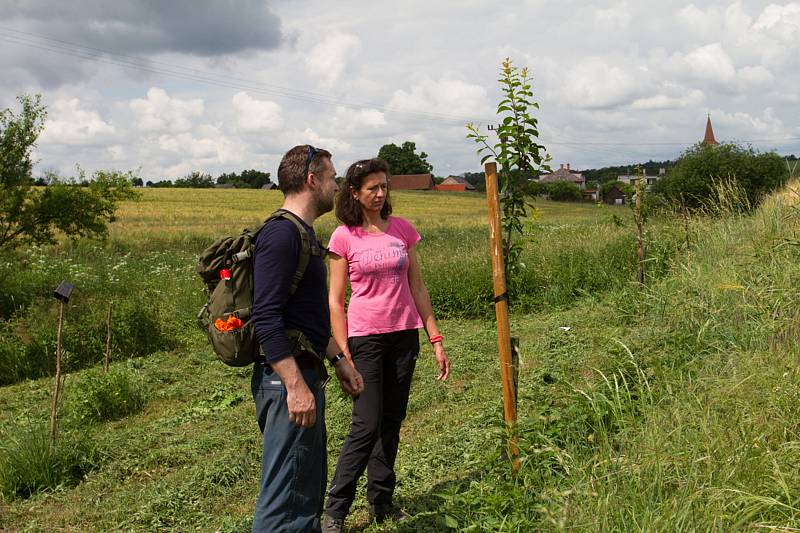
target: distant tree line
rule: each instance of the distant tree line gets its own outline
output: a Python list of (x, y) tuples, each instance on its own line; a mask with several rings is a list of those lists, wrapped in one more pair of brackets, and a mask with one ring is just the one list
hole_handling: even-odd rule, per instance
[[(236, 188), (242, 188), (259, 189), (270, 182), (270, 173), (252, 169), (243, 171), (239, 174), (235, 173), (223, 173), (214, 180), (210, 174), (203, 173), (196, 171), (190, 173), (184, 177), (173, 181), (168, 179), (156, 182), (148, 181), (144, 184), (148, 187), (161, 188), (167, 187), (184, 188), (213, 188), (217, 185), (231, 184)], [(141, 186), (143, 184), (140, 183), (135, 185)]]
[[(720, 182), (734, 185), (741, 193), (743, 202), (750, 207), (756, 207), (764, 195), (784, 185), (792, 171), (799, 175), (796, 155), (781, 156), (774, 152), (760, 152), (750, 147), (743, 147), (733, 143), (714, 145), (699, 143), (687, 149), (676, 161), (648, 161), (643, 163), (573, 171), (583, 175), (588, 188), (598, 188), (602, 198), (615, 186), (627, 196), (633, 195), (633, 188), (629, 184), (618, 181), (619, 175), (633, 175), (642, 170), (648, 176), (659, 176), (661, 168), (666, 169), (666, 174), (656, 181), (651, 192), (653, 197), (669, 203), (684, 202), (688, 208), (706, 207), (718, 200)], [(531, 196), (546, 196), (555, 201), (583, 201), (583, 194), (576, 184), (569, 182), (540, 183), (537, 176), (518, 175), (518, 179), (523, 180), (526, 193)], [(483, 172), (465, 172), (461, 176), (479, 191), (485, 190), (485, 177)]]

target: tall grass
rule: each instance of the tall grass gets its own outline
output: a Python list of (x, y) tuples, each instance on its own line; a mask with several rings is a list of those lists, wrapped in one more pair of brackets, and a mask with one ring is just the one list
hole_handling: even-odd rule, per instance
[(8, 498), (27, 497), (45, 490), (51, 490), (63, 485), (69, 486), (78, 483), (87, 471), (93, 467), (93, 451), (90, 442), (78, 433), (63, 433), (57, 442), (52, 443), (47, 427), (42, 424), (30, 423), (4, 432), (0, 441), (0, 493)]
[[(589, 339), (564, 344), (571, 371), (560, 373), (555, 362), (540, 359), (520, 391), (522, 469), (516, 478), (509, 477), (509, 463), (492, 459), (478, 480), (442, 496), (452, 529), (505, 531), (555, 529), (607, 531), (783, 529), (800, 526), (800, 400), (800, 352), (798, 348), (800, 251), (794, 239), (800, 223), (796, 204), (779, 195), (764, 203), (753, 215), (706, 219), (690, 257), (676, 256), (671, 269), (643, 292), (623, 290), (605, 297), (608, 310), (580, 302), (568, 312), (578, 322), (604, 316), (606, 332), (616, 330), (621, 338), (598, 350)], [(560, 353), (552, 348), (545, 352), (558, 359)]]

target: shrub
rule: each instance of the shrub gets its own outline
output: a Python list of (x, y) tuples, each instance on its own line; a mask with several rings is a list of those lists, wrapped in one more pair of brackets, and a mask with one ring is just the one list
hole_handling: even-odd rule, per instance
[(545, 192), (548, 194), (550, 199), (554, 201), (582, 201), (582, 194), (578, 185), (574, 183), (563, 181), (556, 181), (551, 183), (547, 183), (544, 187)]
[(116, 367), (112, 367), (107, 374), (98, 369), (92, 369), (85, 372), (73, 383), (68, 383), (65, 392), (66, 401), (65, 412), (73, 419), (83, 422), (95, 422), (120, 419), (130, 414), (140, 411), (146, 403), (146, 389), (138, 373), (132, 369)]
[(734, 180), (745, 192), (749, 205), (753, 208), (757, 206), (764, 195), (777, 189), (787, 181), (788, 173), (784, 160), (774, 152), (761, 153), (751, 148), (746, 148), (733, 144), (710, 145), (699, 143), (686, 150), (671, 171), (654, 185), (654, 191), (662, 194), (675, 203), (679, 202), (682, 193), (688, 206), (693, 208), (706, 207), (718, 200), (718, 183), (723, 180)]
[(49, 432), (44, 424), (35, 424), (30, 426), (9, 430), (0, 436), (0, 492), (8, 498), (20, 497), (25, 498), (43, 491), (53, 489), (61, 485), (73, 485), (78, 483), (93, 466), (94, 450), (90, 441), (78, 434), (63, 434), (52, 447)]

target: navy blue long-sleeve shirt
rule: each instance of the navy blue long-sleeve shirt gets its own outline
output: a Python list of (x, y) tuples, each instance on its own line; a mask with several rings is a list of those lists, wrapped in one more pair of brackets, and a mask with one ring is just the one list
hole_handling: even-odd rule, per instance
[[(290, 355), (290, 345), (284, 331), (290, 329), (301, 330), (319, 350), (324, 351), (330, 336), (330, 320), (327, 295), (327, 271), (323, 257), (311, 256), (305, 273), (292, 297), (287, 294), (297, 267), (302, 244), (300, 234), (293, 222), (285, 219), (276, 219), (269, 222), (258, 235), (253, 253), (254, 291), (252, 318), (257, 338), (268, 362), (275, 362)], [(301, 221), (308, 232), (312, 245), (317, 239), (313, 228)]]

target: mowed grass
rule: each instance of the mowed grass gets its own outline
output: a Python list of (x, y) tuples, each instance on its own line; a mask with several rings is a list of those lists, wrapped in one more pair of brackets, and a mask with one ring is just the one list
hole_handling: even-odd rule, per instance
[[(512, 478), (504, 447), (496, 335), (492, 318), (485, 198), (473, 194), (395, 193), (395, 213), (413, 220), (424, 237), (419, 249), (425, 277), (439, 312), (454, 370), (448, 383), (437, 383), (430, 348), (423, 343), (397, 462), (397, 502), (413, 516), (406, 524), (379, 526), (368, 523), (363, 483), (347, 524), (351, 531), (645, 531), (771, 529), (800, 527), (799, 431), (800, 354), (798, 350), (800, 258), (796, 235), (800, 222), (793, 192), (771, 201), (751, 216), (690, 221), (690, 249), (684, 250), (681, 224), (664, 217), (648, 222), (648, 286), (643, 289), (633, 283), (635, 269), (632, 226), (628, 209), (536, 201), (540, 215), (526, 230), (525, 269), (515, 293), (512, 332), (521, 342), (519, 405), (521, 472)], [(70, 245), (36, 252), (51, 261), (36, 262), (19, 283), (47, 288), (64, 273), (83, 273), (84, 297), (102, 310), (103, 294), (146, 298), (148, 314), (173, 343), (143, 356), (115, 362), (135, 374), (147, 390), (144, 408), (120, 420), (87, 423), (64, 412), (62, 432), (86, 437), (94, 446), (82, 480), (29, 497), (0, 499), (0, 526), (10, 530), (248, 531), (258, 485), (260, 441), (249, 391), (249, 370), (230, 369), (214, 360), (192, 318), (202, 298), (192, 274), (193, 258), (207, 240), (259, 221), (280, 204), (280, 193), (261, 191), (144, 190), (142, 201), (123, 205), (106, 246)], [(47, 421), (51, 378), (41, 377), (0, 387), (0, 435)], [(328, 389), (329, 466), (331, 470), (349, 424), (349, 402), (332, 382)], [(46, 293), (4, 321), (18, 331), (30, 316), (52, 328), (32, 307), (49, 304)], [(66, 382), (66, 407), (72, 385), (89, 375), (85, 367), (71, 369)], [(336, 226), (330, 214), (319, 222), (323, 238)], [(170, 266), (153, 273), (160, 261)]]

